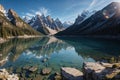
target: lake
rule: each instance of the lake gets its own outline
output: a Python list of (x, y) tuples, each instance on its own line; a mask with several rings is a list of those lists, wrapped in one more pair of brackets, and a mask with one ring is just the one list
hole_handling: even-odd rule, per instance
[[(0, 68), (5, 68), (10, 72), (19, 74), (20, 77), (24, 77), (27, 79), (33, 77), (35, 77), (35, 75), (32, 75), (31, 77), (31, 73), (28, 72), (23, 70), (24, 67), (29, 66), (37, 66), (38, 70), (33, 74), (40, 74), (41, 78), (42, 76), (44, 80), (47, 80), (48, 77), (56, 72), (60, 72), (60, 68), (63, 67), (72, 67), (82, 70), (83, 63), (86, 62), (92, 62), (101, 61), (110, 62), (117, 61), (112, 59), (115, 58), (119, 58), (120, 56), (120, 41), (118, 40), (101, 39), (97, 38), (91, 38), (73, 37), (57, 37), (59, 38), (51, 37), (39, 37), (41, 38), (22, 39), (11, 39), (10, 41), (0, 44)], [(41, 74), (41, 70), (44, 68), (51, 68), (52, 70), (51, 74), (46, 76), (42, 75)]]

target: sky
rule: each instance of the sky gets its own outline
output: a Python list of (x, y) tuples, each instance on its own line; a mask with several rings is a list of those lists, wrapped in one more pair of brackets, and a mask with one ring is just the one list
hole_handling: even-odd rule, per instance
[[(45, 16), (49, 15), (53, 18), (55, 19), (58, 18), (63, 22), (65, 21), (69, 21), (74, 22), (74, 21), (81, 12), (85, 10), (89, 10), (90, 11), (95, 10), (99, 10), (101, 9), (113, 1), (113, 0), (0, 0), (0, 4), (2, 4), (6, 10), (10, 9), (11, 8), (16, 11), (21, 18), (24, 18), (22, 17), (27, 16), (31, 18), (32, 17), (36, 15), (37, 14), (44, 14)], [(115, 1), (119, 1), (120, 3), (120, 0), (114, 0)]]

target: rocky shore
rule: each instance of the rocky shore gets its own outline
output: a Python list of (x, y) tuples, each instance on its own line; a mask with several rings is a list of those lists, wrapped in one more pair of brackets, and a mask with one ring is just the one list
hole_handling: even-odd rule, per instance
[(19, 80), (19, 76), (18, 78), (17, 74), (10, 74), (5, 70), (7, 69), (0, 69), (0, 80)]
[(112, 63), (114, 64), (99, 62), (85, 62), (83, 65), (83, 71), (80, 71), (74, 68), (67, 67), (61, 68), (62, 74), (63, 79), (61, 80), (120, 80), (120, 63)]
[[(22, 68), (17, 68), (15, 71), (14, 69), (13, 71), (11, 67), (11, 71), (9, 69), (8, 71), (5, 69), (0, 69), (0, 79), (5, 80), (120, 80), (120, 63), (111, 63), (95, 62), (87, 62), (83, 63), (83, 68), (81, 72), (79, 69), (78, 69), (70, 67), (61, 67), (61, 73), (52, 71), (52, 68), (48, 67), (42, 68), (44, 69), (39, 69), (38, 66), (26, 66)], [(15, 74), (11, 74), (9, 73), (14, 73), (12, 72), (14, 71)]]
[(120, 63), (112, 63), (114, 64), (99, 62), (95, 62), (97, 63), (91, 62), (87, 62), (83, 64), (83, 72), (85, 80), (120, 80)]

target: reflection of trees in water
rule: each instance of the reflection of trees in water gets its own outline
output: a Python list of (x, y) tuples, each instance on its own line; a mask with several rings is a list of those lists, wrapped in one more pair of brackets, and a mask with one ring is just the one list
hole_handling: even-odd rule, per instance
[(62, 49), (65, 49), (69, 46), (71, 46), (66, 43), (60, 40), (56, 39), (52, 40), (51, 37), (45, 37), (43, 38), (37, 43), (35, 44), (37, 45), (35, 45), (28, 49), (30, 50), (28, 51), (32, 51), (34, 55), (35, 54), (37, 56), (41, 56), (48, 55), (48, 56), (53, 53), (55, 53), (53, 52), (60, 53), (58, 52)]
[(116, 40), (115, 41), (113, 40), (97, 39), (86, 38), (74, 37), (63, 37), (61, 38), (60, 36), (60, 39), (64, 40), (65, 42), (72, 45), (72, 47), (73, 45), (75, 49), (78, 54), (85, 58), (88, 57), (89, 57), (93, 58), (97, 60), (103, 58), (108, 58), (106, 59), (113, 57), (113, 56), (115, 57), (119, 55), (120, 51), (119, 51), (120, 49), (119, 44), (120, 46), (120, 42)]
[(5, 43), (0, 44), (0, 52), (1, 56), (0, 57), (0, 61), (4, 60), (4, 58), (5, 60), (7, 56), (10, 61), (15, 61), (21, 54), (22, 53), (27, 50), (31, 51), (31, 52), (37, 56), (43, 55), (42, 56), (46, 55), (50, 55), (51, 53), (56, 52), (58, 53), (61, 49), (66, 49), (68, 46), (69, 45), (65, 43), (60, 40), (56, 39), (57, 38), (53, 39), (52, 39), (48, 37), (40, 37), (42, 38), (38, 38), (24, 39), (20, 38), (22, 39), (12, 39), (9, 41)]
[(32, 39), (12, 39), (9, 41), (5, 43), (0, 44), (0, 54), (2, 54), (2, 57), (1, 55), (0, 60), (2, 60), (8, 56), (9, 56), (9, 60), (14, 61), (17, 59), (22, 52), (31, 46), (37, 41), (38, 41), (38, 39), (34, 39), (30, 38)]

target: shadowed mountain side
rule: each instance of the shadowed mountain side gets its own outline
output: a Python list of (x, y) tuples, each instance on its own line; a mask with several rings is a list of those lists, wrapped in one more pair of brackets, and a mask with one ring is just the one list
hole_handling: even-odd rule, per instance
[(86, 19), (85, 19), (79, 24), (75, 25), (75, 24), (71, 26), (65, 30), (58, 33), (56, 35), (61, 36), (70, 35), (79, 36), (83, 35), (81, 36), (110, 36), (108, 37), (114, 36), (119, 37), (120, 35), (120, 21), (119, 23), (120, 19), (120, 8), (119, 10), (120, 6), (120, 3), (118, 2), (112, 2), (112, 3), (108, 5), (104, 8), (101, 10), (97, 11), (97, 12)]

